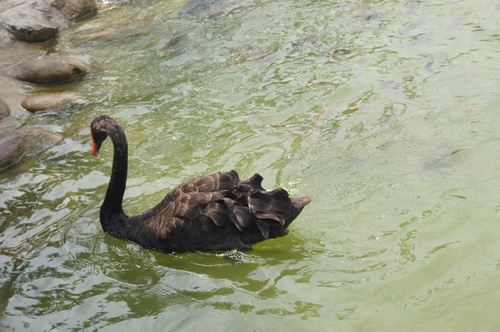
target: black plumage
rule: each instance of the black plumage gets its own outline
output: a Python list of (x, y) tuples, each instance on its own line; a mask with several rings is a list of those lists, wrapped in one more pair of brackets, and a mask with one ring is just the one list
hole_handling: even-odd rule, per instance
[(118, 238), (134, 242), (144, 247), (168, 253), (177, 253), (191, 251), (218, 251), (236, 248), (251, 249), (252, 244), (268, 239), (286, 235), (290, 224), (311, 200), (307, 197), (291, 198), (283, 188), (267, 191), (260, 185), (263, 179), (258, 173), (247, 180), (240, 180), (236, 171), (220, 172), (195, 177), (174, 188), (161, 202), (151, 209), (133, 217), (129, 217), (123, 212), (122, 204), (127, 175), (128, 151), (125, 133), (117, 122), (106, 114), (93, 120), (91, 124), (92, 147), (91, 154), (97, 155), (103, 141), (109, 136), (114, 144), (114, 155), (111, 178), (100, 213), (100, 220), (104, 231)]

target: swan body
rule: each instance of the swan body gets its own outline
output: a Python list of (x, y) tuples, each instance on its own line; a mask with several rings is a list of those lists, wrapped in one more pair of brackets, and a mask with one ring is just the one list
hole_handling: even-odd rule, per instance
[(115, 237), (134, 242), (144, 247), (167, 253), (178, 253), (190, 251), (220, 251), (234, 249), (251, 249), (252, 244), (268, 239), (286, 235), (290, 224), (311, 200), (307, 197), (295, 198), (290, 199), (285, 189), (281, 188), (267, 192), (261, 185), (263, 179), (258, 173), (247, 180), (240, 180), (236, 171), (218, 172), (192, 178), (172, 190), (154, 207), (134, 217), (127, 216), (123, 211), (122, 204), (126, 184), (128, 161), (128, 151), (125, 133), (116, 120), (104, 114), (93, 120), (91, 124), (92, 147), (91, 152), (94, 157), (98, 154), (103, 141), (109, 136), (114, 144), (113, 166), (109, 184), (100, 212), (100, 221), (104, 231)]

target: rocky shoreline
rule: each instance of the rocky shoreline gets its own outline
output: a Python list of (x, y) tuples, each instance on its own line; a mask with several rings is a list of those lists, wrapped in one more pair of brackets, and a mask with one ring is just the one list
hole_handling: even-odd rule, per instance
[(16, 119), (26, 117), (27, 112), (53, 111), (81, 100), (81, 97), (69, 91), (62, 92), (25, 95), (26, 85), (34, 87), (40, 86), (66, 83), (73, 80), (76, 76), (83, 75), (91, 69), (89, 65), (75, 58), (57, 55), (46, 55), (44, 44), (54, 39), (62, 29), (66, 29), (74, 22), (95, 15), (98, 10), (96, 0), (1, 0), (0, 5), (0, 161), (0, 171), (18, 162), (26, 155), (37, 153), (60, 141), (62, 136), (36, 128), (24, 128)]
[[(48, 50), (55, 48), (59, 36), (75, 22), (89, 18), (97, 14), (98, 10), (96, 0), (0, 0), (0, 172), (21, 162), (25, 156), (35, 154), (59, 142), (64, 137), (38, 128), (27, 128), (26, 123), (37, 116), (37, 112), (54, 112), (66, 109), (70, 106), (84, 102), (86, 98), (70, 91), (71, 84), (65, 84), (90, 71), (90, 65), (77, 58), (54, 54)], [(196, 18), (202, 20), (218, 20), (244, 7), (242, 0), (188, 0), (179, 12), (179, 17)], [(179, 33), (175, 27), (170, 27), (157, 47), (165, 53), (179, 42)], [(248, 47), (243, 49), (234, 61), (242, 61), (261, 58), (266, 55), (254, 48)], [(47, 92), (47, 85), (59, 85), (57, 92)], [(85, 59), (87, 55), (83, 54), (79, 57)]]

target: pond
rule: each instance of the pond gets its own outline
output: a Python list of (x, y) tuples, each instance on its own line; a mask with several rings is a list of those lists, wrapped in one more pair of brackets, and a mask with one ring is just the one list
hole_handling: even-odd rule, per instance
[[(494, 330), (499, 326), (500, 284), (500, 222), (499, 175), (500, 133), (498, 126), (500, 42), (500, 5), (493, 0), (431, 1), (359, 1), (225, 0), (206, 8), (186, 10), (186, 0), (119, 0), (99, 3), (100, 13), (61, 32), (55, 45), (47, 45), (47, 54), (71, 55), (89, 63), (93, 69), (85, 78), (72, 83), (71, 90), (86, 97), (85, 105), (55, 113), (29, 115), (27, 123), (65, 136), (61, 143), (0, 174), (0, 329), (7, 331), (396, 331), (463, 331)], [(112, 237), (102, 231), (98, 218), (110, 173), (113, 149), (108, 140), (96, 159), (90, 155), (89, 123), (98, 115), (109, 114), (121, 123), (129, 140), (129, 174), (124, 206), (130, 216), (152, 207), (173, 187), (195, 175), (235, 169), (243, 179), (260, 172), (266, 189), (284, 187), (293, 197), (310, 196), (312, 201), (290, 227), (290, 235), (260, 243), (235, 257), (213, 253), (161, 254)], [(46, 91), (58, 91), (59, 86), (47, 86)]]

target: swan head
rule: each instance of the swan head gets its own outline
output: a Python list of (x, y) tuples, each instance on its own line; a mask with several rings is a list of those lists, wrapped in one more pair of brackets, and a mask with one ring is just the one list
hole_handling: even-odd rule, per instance
[(102, 144), (105, 139), (117, 128), (118, 124), (113, 118), (107, 115), (102, 115), (92, 120), (90, 127), (90, 132), (92, 143), (91, 153), (94, 157), (98, 155)]

